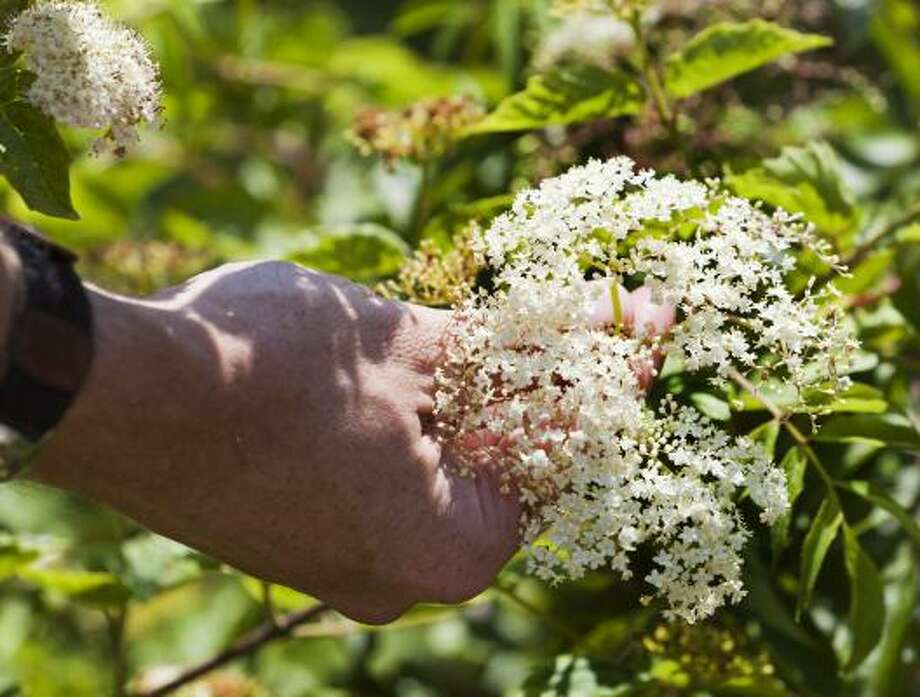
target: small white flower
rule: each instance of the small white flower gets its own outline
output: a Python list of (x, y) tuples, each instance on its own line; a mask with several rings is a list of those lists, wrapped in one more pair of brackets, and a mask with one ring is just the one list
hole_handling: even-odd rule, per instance
[(7, 51), (23, 51), (27, 68), (37, 76), (26, 94), (30, 102), (56, 120), (75, 126), (106, 131), (95, 148), (101, 151), (109, 140), (120, 154), (138, 141), (137, 126), (143, 123), (153, 124), (159, 116), (161, 94), (157, 68), (143, 39), (133, 31), (112, 21), (94, 3), (45, 0), (25, 10), (13, 20), (3, 41)]

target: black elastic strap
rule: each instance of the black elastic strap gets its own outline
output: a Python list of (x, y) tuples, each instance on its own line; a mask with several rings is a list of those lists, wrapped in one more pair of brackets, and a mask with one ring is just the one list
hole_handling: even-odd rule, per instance
[(92, 363), (93, 339), (91, 307), (81, 281), (73, 268), (76, 258), (71, 252), (47, 241), (35, 232), (15, 223), (0, 219), (0, 229), (5, 243), (10, 244), (19, 256), (23, 272), (25, 289), (25, 307), (13, 320), (9, 346), (10, 364), (0, 383), (0, 422), (30, 441), (38, 441), (59, 423), (84, 383)]

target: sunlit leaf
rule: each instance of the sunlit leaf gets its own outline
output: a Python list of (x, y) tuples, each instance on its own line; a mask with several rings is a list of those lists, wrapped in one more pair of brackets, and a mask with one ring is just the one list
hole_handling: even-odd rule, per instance
[(499, 104), (497, 108), (482, 121), (468, 129), (467, 135), (539, 129), (554, 125), (563, 125), (638, 113), (644, 102), (642, 87), (637, 81), (621, 72), (612, 72), (588, 65), (561, 68), (530, 78), (524, 91), (512, 95)]
[(130, 596), (130, 591), (115, 577), (109, 573), (59, 569), (39, 569), (31, 568), (20, 571), (19, 576), (24, 580), (54, 594), (61, 595), (75, 602), (99, 606), (115, 606), (124, 603)]
[(807, 51), (832, 45), (833, 41), (827, 37), (813, 34), (805, 34), (762, 20), (756, 19), (740, 23), (723, 22), (709, 27), (691, 39), (683, 49), (668, 57), (666, 68), (666, 87), (669, 93), (678, 98), (683, 98), (707, 89), (769, 63), (784, 55)]
[(836, 498), (832, 496), (827, 496), (822, 503), (805, 538), (802, 551), (797, 608), (796, 613), (797, 617), (801, 616), (802, 612), (809, 607), (816, 581), (829, 549), (834, 540), (843, 521), (843, 516)]
[(841, 235), (848, 232), (854, 232), (854, 224), (857, 212), (853, 202), (853, 196), (844, 182), (840, 163), (834, 150), (827, 143), (815, 142), (805, 146), (784, 148), (779, 156), (762, 161), (761, 165), (738, 174), (730, 173), (725, 178), (726, 183), (738, 195), (754, 200), (760, 200), (793, 213), (801, 213), (821, 230), (832, 235)]
[(320, 271), (342, 275), (357, 281), (370, 281), (390, 275), (399, 270), (408, 253), (408, 246), (397, 234), (381, 226), (369, 223), (337, 227), (319, 231), (307, 237), (302, 246), (291, 250), (284, 255), (286, 259)]
[(850, 582), (850, 607), (848, 623), (851, 637), (850, 650), (845, 669), (851, 670), (861, 664), (876, 645), (881, 637), (885, 622), (885, 607), (882, 582), (876, 566), (860, 545), (858, 537), (849, 527), (844, 526), (844, 551), (846, 567)]
[(16, 544), (4, 544), (0, 546), (0, 582), (14, 575), (21, 569), (27, 566), (31, 563), (38, 557), (38, 553), (34, 550), (24, 549)]
[(908, 552), (904, 560), (906, 568), (896, 586), (896, 594), (886, 613), (886, 625), (879, 648), (878, 657), (871, 669), (868, 681), (868, 695), (875, 697), (902, 697), (909, 692), (907, 685), (912, 666), (903, 660), (907, 642), (910, 636), (913, 620), (920, 594), (920, 577), (916, 557)]

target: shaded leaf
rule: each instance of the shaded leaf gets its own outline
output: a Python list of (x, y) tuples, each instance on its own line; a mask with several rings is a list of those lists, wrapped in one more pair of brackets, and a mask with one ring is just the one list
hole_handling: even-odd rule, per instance
[(21, 196), (30, 209), (52, 216), (73, 219), (78, 218), (71, 201), (69, 175), (70, 155), (52, 120), (25, 101), (19, 100), (0, 105), (0, 171)]
[(860, 497), (872, 504), (887, 511), (890, 515), (894, 517), (915, 543), (920, 546), (920, 526), (909, 511), (902, 506), (884, 490), (867, 481), (849, 481), (838, 483), (839, 487)]
[(668, 57), (666, 65), (666, 88), (671, 95), (680, 98), (692, 95), (727, 81), (737, 76), (767, 64), (786, 54), (802, 52), (828, 46), (833, 43), (831, 39), (820, 35), (800, 33), (763, 20), (758, 19), (740, 23), (722, 22), (707, 28), (697, 35), (680, 51)]
[(866, 443), (883, 446), (910, 449), (920, 449), (920, 435), (908, 419), (896, 414), (861, 414), (857, 415), (842, 415), (829, 418), (815, 435), (814, 439), (821, 442), (831, 442)]
[(814, 519), (803, 544), (796, 615), (798, 619), (801, 614), (810, 604), (815, 584), (829, 549), (834, 540), (843, 521), (843, 515), (836, 498), (832, 496), (827, 496), (822, 503)]
[(878, 658), (872, 667), (868, 680), (868, 694), (872, 697), (899, 697), (908, 694), (907, 684), (910, 665), (903, 660), (903, 655), (913, 622), (913, 617), (920, 595), (920, 576), (916, 558), (908, 553), (906, 561), (906, 570), (897, 584), (896, 594), (893, 603), (887, 608), (886, 625), (879, 648)]
[[(562, 655), (556, 657), (552, 663), (539, 668), (529, 676), (523, 686), (523, 697), (624, 697), (639, 692), (641, 686), (628, 684), (628, 676), (617, 672), (611, 667), (582, 656)], [(617, 687), (612, 685), (627, 682)]]
[(858, 537), (849, 526), (844, 526), (844, 552), (847, 571), (850, 581), (850, 608), (848, 622), (851, 640), (850, 650), (845, 669), (850, 671), (861, 664), (880, 640), (885, 622), (885, 607), (882, 582), (876, 566), (860, 545)]
[(530, 78), (525, 89), (503, 100), (494, 111), (482, 121), (466, 130), (468, 135), (538, 129), (553, 125), (562, 125), (638, 113), (644, 103), (643, 89), (636, 80), (622, 73), (608, 71), (594, 66), (583, 65), (561, 68)]

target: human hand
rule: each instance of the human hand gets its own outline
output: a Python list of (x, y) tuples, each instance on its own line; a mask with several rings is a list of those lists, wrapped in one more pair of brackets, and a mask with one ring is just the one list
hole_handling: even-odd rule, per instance
[(227, 561), (248, 573), (311, 593), (356, 620), (388, 622), (419, 601), (460, 602), (485, 589), (518, 546), (519, 504), (501, 494), (495, 476), (485, 469), (475, 479), (459, 476), (426, 426), (433, 402), (433, 374), (450, 314), (382, 300), (347, 281), (284, 264), (273, 262), (224, 266), (144, 303), (91, 291), (98, 329), (96, 362), (85, 389), (35, 466), (35, 477), (108, 503), (152, 529)]

